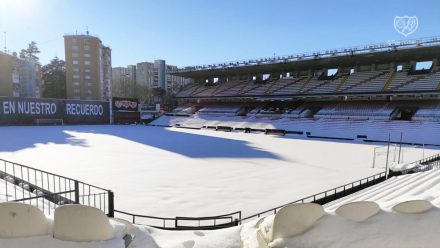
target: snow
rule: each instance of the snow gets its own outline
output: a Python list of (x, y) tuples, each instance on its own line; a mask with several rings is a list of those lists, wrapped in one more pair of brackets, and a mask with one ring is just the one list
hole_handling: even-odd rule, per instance
[[(300, 247), (308, 248), (312, 247), (317, 248), (352, 248), (357, 247), (361, 248), (375, 247), (398, 248), (412, 248), (417, 247), (432, 248), (437, 247), (440, 240), (438, 236), (433, 234), (436, 229), (440, 215), (440, 209), (434, 209), (426, 213), (420, 214), (402, 214), (382, 212), (368, 220), (364, 222), (356, 222), (347, 220), (342, 217), (328, 214), (319, 220), (312, 229), (301, 235), (287, 239), (278, 239), (271, 243), (272, 247)], [(247, 241), (242, 248), (255, 248), (255, 239), (252, 239), (252, 243)], [(251, 230), (247, 231), (243, 228), (244, 235), (252, 233)]]
[[(303, 234), (291, 238), (275, 240), (271, 245), (275, 247), (399, 247), (438, 247), (439, 237), (431, 232), (436, 229), (440, 214), (440, 169), (390, 178), (386, 181), (325, 205), (326, 215), (316, 223), (313, 228)], [(382, 211), (364, 222), (355, 222), (336, 215), (335, 210), (343, 204), (357, 201), (373, 201), (379, 204)], [(400, 214), (392, 211), (392, 206), (408, 200), (428, 200), (436, 207), (425, 213), (421, 214)], [(244, 225), (241, 234), (245, 247), (255, 247), (256, 241), (257, 220)], [(273, 220), (273, 215), (264, 219), (260, 225), (260, 230), (270, 230)]]
[(216, 248), (220, 247), (225, 248), (240, 248), (241, 240), (240, 234), (242, 226), (237, 226), (239, 227), (235, 227), (210, 231), (167, 231), (158, 229), (150, 228), (145, 228), (145, 229), (157, 243), (158, 247), (175, 248)]
[[(371, 168), (374, 148), (379, 144), (367, 144), (355, 141), (338, 142), (291, 136), (282, 137), (260, 134), (249, 134), (141, 126), (59, 126), (55, 127), (0, 127), (0, 133), (6, 142), (0, 142), (0, 158), (14, 161), (74, 178), (115, 191), (117, 209), (142, 214), (165, 216), (198, 216), (222, 214), (242, 209), (244, 217), (327, 189), (383, 171), (383, 161), (376, 164), (376, 168)], [(437, 247), (440, 239), (427, 230), (435, 230), (440, 214), (439, 208), (417, 215), (404, 215), (390, 211), (393, 205), (407, 200), (422, 199), (428, 200), (436, 207), (440, 207), (440, 169), (396, 177), (326, 205), (326, 215), (318, 221), (312, 229), (301, 235), (292, 238), (275, 240), (272, 244), (278, 247), (421, 247)], [(201, 247), (252, 248), (257, 247), (256, 233), (258, 220), (253, 220), (241, 226), (212, 231), (167, 231), (139, 225), (134, 230), (136, 247), (158, 248), (163, 247)], [(56, 240), (49, 236), (0, 240), (0, 247), (67, 247), (78, 248), (99, 247), (113, 248), (124, 247), (122, 239), (118, 238), (110, 241), (77, 243)], [(361, 200), (376, 201), (383, 211), (365, 222), (356, 223), (335, 215), (336, 208), (344, 203)], [(396, 166), (403, 167), (406, 163), (421, 159), (421, 149), (407, 148), (404, 155), (404, 163)], [(274, 216), (268, 216), (261, 223), (261, 229), (269, 230)], [(437, 154), (438, 150), (425, 148), (425, 157)], [(116, 236), (120, 237), (124, 232), (113, 223)]]
[(391, 211), (391, 208), (398, 203), (410, 200), (428, 200), (435, 206), (440, 207), (440, 169), (435, 169), (429, 171), (410, 174), (391, 178), (381, 183), (333, 202), (326, 205), (326, 210), (332, 212), (341, 205), (348, 202), (361, 201), (374, 201), (385, 211)]
[[(141, 126), (106, 126), (0, 127), (0, 132), (5, 142), (0, 143), (0, 158), (28, 165), (76, 179), (115, 191), (115, 209), (140, 214), (166, 217), (183, 216), (206, 216), (217, 215), (241, 210), (244, 217), (383, 171), (384, 164), (378, 164), (375, 169), (371, 168), (374, 145), (354, 142), (337, 142), (274, 136), (261, 134), (230, 133), (222, 132)], [(421, 158), (421, 151), (404, 157), (409, 162)], [(434, 155), (438, 151), (425, 149), (425, 156)]]
[(311, 136), (332, 137), (352, 139), (356, 139), (358, 135), (366, 135), (368, 140), (383, 141), (387, 141), (389, 133), (391, 136), (391, 140), (399, 143), (401, 132), (403, 132), (403, 142), (411, 143), (440, 145), (440, 123), (427, 121), (400, 121), (378, 120), (358, 120), (336, 119), (324, 119), (292, 118), (281, 116), (283, 115), (268, 117), (244, 116), (220, 116), (194, 115), (190, 117), (163, 116), (152, 122), (151, 125), (172, 126), (178, 125), (188, 127), (200, 128), (204, 126), (228, 126), (236, 128), (271, 129), (282, 129), (290, 131), (309, 132)]

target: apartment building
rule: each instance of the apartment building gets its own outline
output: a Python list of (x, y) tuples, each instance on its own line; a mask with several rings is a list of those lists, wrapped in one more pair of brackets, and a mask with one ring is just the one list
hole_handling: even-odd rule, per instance
[(71, 99), (92, 100), (108, 100), (111, 95), (111, 49), (103, 45), (101, 41), (98, 37), (87, 35), (64, 35), (65, 49), (66, 71), (66, 88), (67, 98)]
[(41, 94), (40, 92), (41, 80), (41, 66), (30, 58), (18, 58), (16, 53), (10, 54), (0, 52), (0, 96), (15, 97), (22, 97), (39, 98)]

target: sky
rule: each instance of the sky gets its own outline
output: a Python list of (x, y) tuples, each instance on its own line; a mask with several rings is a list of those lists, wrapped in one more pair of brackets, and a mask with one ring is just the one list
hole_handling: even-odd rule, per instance
[[(46, 64), (55, 56), (64, 59), (63, 34), (85, 34), (88, 26), (90, 34), (100, 37), (104, 44), (112, 48), (112, 67), (123, 66), (158, 59), (165, 59), (167, 63), (179, 66), (187, 66), (284, 55), (384, 42), (435, 36), (440, 36), (440, 0), (399, 1), (393, 0), (384, 1), (377, 0), (359, 1), (337, 0), (331, 1), (281, 0), (82, 0), (0, 0), (0, 46), (2, 51), (5, 43), (4, 31), (8, 50), (17, 52), (26, 47), (29, 42), (36, 41), (41, 52), (40, 57), (41, 64)], [(417, 16), (418, 26), (415, 32), (406, 37), (396, 31), (393, 25), (395, 16)]]

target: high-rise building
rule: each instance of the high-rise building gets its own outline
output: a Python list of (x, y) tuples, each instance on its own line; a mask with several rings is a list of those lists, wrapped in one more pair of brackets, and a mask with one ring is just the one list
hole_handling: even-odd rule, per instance
[(134, 65), (130, 65), (126, 67), (118, 67), (112, 68), (111, 93), (112, 97), (126, 97), (132, 95), (133, 95), (135, 89), (136, 79), (136, 66)]
[(167, 65), (165, 60), (155, 60), (154, 63), (150, 62), (146, 62), (138, 63), (136, 67), (136, 83), (140, 85), (145, 85), (152, 89), (159, 89), (169, 93), (173, 93), (180, 87), (184, 85), (185, 81), (183, 77), (174, 76), (169, 73), (178, 68), (177, 66)]
[(94, 100), (105, 100), (109, 99), (111, 90), (111, 49), (104, 46), (98, 37), (87, 35), (64, 35), (65, 49), (66, 71), (66, 88), (67, 98), (71, 99)]
[(111, 97), (111, 82), (112, 76), (111, 55), (111, 49), (108, 47), (103, 46), (102, 51), (102, 60), (103, 76), (103, 80), (101, 83), (101, 89), (103, 93), (101, 99), (110, 99)]
[(29, 58), (18, 58), (15, 53), (12, 55), (0, 52), (0, 96), (17, 97), (25, 97), (38, 98), (40, 97), (41, 75), (41, 68), (39, 64), (33, 60)]

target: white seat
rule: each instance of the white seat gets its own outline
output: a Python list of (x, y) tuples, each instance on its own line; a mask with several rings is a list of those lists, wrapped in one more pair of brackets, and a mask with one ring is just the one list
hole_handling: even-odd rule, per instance
[(409, 201), (406, 201), (393, 206), (393, 211), (400, 213), (412, 214), (423, 213), (429, 211), (432, 207), (432, 206), (431, 202), (424, 200), (413, 200)]
[(111, 225), (106, 215), (99, 209), (87, 206), (79, 205), (64, 205), (55, 209), (54, 222), (54, 238), (61, 240), (68, 241), (88, 242), (93, 241), (103, 241), (113, 239), (113, 233)]
[(13, 238), (26, 237), (47, 235), (49, 231), (48, 224), (47, 220), (43, 212), (36, 207), (21, 203), (11, 202), (0, 203), (0, 238)]
[(261, 230), (259, 235), (263, 236), (259, 238), (261, 242), (262, 237), (266, 240), (266, 243), (269, 243), (276, 239), (281, 238), (287, 238), (303, 233), (312, 227), (314, 223), (324, 215), (324, 210), (322, 206), (318, 204), (312, 203), (305, 203), (301, 204), (294, 204), (288, 205), (280, 209), (275, 216), (272, 227), (265, 235)]
[(368, 201), (360, 201), (358, 202), (351, 202), (343, 205), (338, 208), (335, 212), (340, 216), (353, 221), (360, 222), (364, 221), (373, 216), (377, 214), (380, 210), (379, 206), (377, 203)]

